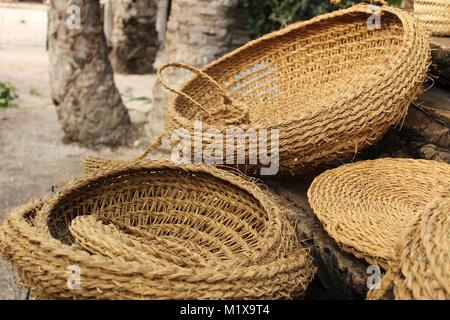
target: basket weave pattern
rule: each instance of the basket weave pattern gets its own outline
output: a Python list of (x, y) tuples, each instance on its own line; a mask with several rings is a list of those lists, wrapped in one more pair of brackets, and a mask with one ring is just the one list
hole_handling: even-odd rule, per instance
[(416, 300), (420, 299), (435, 300), (450, 300), (450, 233), (450, 188), (439, 197), (433, 200), (426, 208), (413, 225), (401, 244), (397, 248), (397, 252), (400, 258), (398, 265), (393, 265), (384, 278), (382, 289), (369, 291), (368, 299), (381, 299), (391, 292), (397, 300)]
[[(223, 92), (218, 90), (216, 84), (201, 76), (196, 76), (181, 89), (183, 95), (176, 96), (169, 105), (166, 115), (166, 127), (169, 134), (179, 127), (193, 133), (195, 120), (203, 120), (203, 131), (214, 128), (225, 134), (229, 124), (226, 119), (233, 119), (243, 129), (278, 129), (280, 134), (280, 171), (294, 173), (316, 165), (349, 156), (381, 137), (391, 126), (397, 123), (405, 116), (408, 106), (419, 93), (429, 64), (429, 47), (427, 41), (427, 32), (417, 24), (409, 13), (392, 7), (383, 7), (382, 24), (381, 29), (369, 30), (367, 20), (369, 16), (367, 5), (357, 5), (351, 8), (320, 16), (305, 22), (297, 23), (253, 41), (210, 64), (203, 71), (212, 78), (230, 94), (225, 100)], [(248, 117), (236, 117), (235, 110), (242, 110), (244, 104)], [(257, 173), (255, 166), (246, 165), (247, 172)]]
[(395, 296), (399, 299), (435, 299), (446, 300), (450, 299), (450, 190), (447, 190), (446, 194), (432, 202), (426, 209), (414, 226), (408, 235), (407, 240), (400, 251), (400, 269), (401, 271), (395, 281), (396, 287)]
[(431, 31), (433, 35), (438, 36), (450, 36), (450, 0), (414, 0), (414, 11), (417, 18)]
[(315, 179), (308, 191), (308, 197), (314, 212), (322, 223), (327, 232), (347, 251), (362, 259), (366, 259), (369, 263), (378, 265), (386, 269), (393, 263), (398, 262), (398, 255), (395, 249), (423, 209), (427, 204), (441, 193), (443, 189), (450, 185), (450, 164), (426, 160), (396, 159), (386, 158), (341, 166), (336, 169), (327, 171)]
[[(4, 256), (18, 268), (23, 282), (38, 298), (133, 299), (282, 299), (302, 295), (315, 272), (308, 249), (300, 247), (293, 229), (269, 196), (255, 184), (236, 175), (210, 167), (190, 165), (180, 166), (160, 160), (119, 167), (114, 170), (101, 172), (73, 182), (57, 196), (16, 209), (6, 219), (1, 228), (0, 237), (0, 249)], [(81, 288), (73, 291), (67, 288), (67, 268), (72, 265), (80, 266)]]

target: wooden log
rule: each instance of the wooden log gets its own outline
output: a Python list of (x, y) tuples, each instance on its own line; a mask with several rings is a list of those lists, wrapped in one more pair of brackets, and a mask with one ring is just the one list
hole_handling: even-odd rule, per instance
[(439, 161), (446, 162), (450, 164), (450, 152), (446, 149), (440, 148), (432, 144), (419, 144), (415, 146), (413, 156), (417, 158), (433, 160)]
[(380, 142), (364, 151), (361, 155), (356, 158), (358, 160), (389, 156), (396, 157), (410, 157), (441, 161), (450, 163), (450, 92), (440, 88), (435, 87), (422, 94), (410, 107), (408, 113), (402, 126), (399, 126), (391, 130)]
[(442, 161), (450, 163), (450, 92), (436, 87), (434, 87), (423, 94), (411, 105), (402, 130), (401, 134), (404, 140), (408, 141), (410, 146), (409, 154), (414, 157)]
[(450, 37), (443, 38), (435, 37), (430, 38), (430, 43), (432, 50), (432, 65), (430, 69), (432, 75), (436, 77), (436, 82), (440, 85), (450, 90)]
[(314, 280), (308, 289), (305, 299), (365, 299), (368, 290), (366, 283), (369, 275), (367, 273), (368, 263), (353, 256), (341, 250), (337, 243), (331, 238), (323, 228), (321, 224), (314, 214), (308, 202), (306, 194), (307, 190), (315, 174), (308, 177), (302, 177), (286, 178), (266, 181), (288, 218), (295, 226), (299, 240), (310, 246), (313, 257), (318, 270)]
[(423, 94), (414, 102), (410, 108), (404, 123), (404, 129), (415, 135), (420, 139), (439, 147), (450, 151), (450, 92), (448, 92), (438, 88), (432, 88)]

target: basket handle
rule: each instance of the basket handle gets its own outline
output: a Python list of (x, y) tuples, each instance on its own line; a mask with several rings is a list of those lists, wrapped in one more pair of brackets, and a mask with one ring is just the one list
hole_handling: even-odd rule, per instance
[(176, 62), (171, 62), (165, 64), (158, 69), (157, 74), (157, 78), (163, 87), (170, 91), (174, 93), (182, 96), (189, 100), (203, 111), (209, 116), (211, 120), (214, 120), (211, 114), (203, 105), (187, 94), (171, 87), (164, 81), (162, 74), (165, 69), (172, 68), (177, 68), (184, 69), (190, 71), (199, 76), (207, 80), (215, 86), (219, 91), (220, 95), (224, 98), (224, 102), (229, 105), (233, 101), (226, 89), (225, 89), (214, 79), (203, 71), (193, 66), (182, 63)]
[(165, 132), (164, 132), (160, 134), (159, 134), (151, 144), (144, 150), (142, 154), (133, 159), (133, 161), (139, 161), (143, 160), (150, 154), (157, 149), (162, 145), (162, 141), (165, 136)]
[[(163, 87), (172, 92), (179, 95), (183, 96), (194, 104), (206, 113), (211, 120), (214, 120), (212, 115), (205, 107), (193, 98), (187, 94), (171, 87), (164, 81), (162, 74), (164, 70), (171, 67), (185, 69), (190, 71), (206, 79), (216, 87), (220, 92), (224, 99), (225, 103), (229, 104), (233, 101), (226, 90), (215, 80), (210, 76), (196, 67), (181, 63), (177, 62), (171, 62), (165, 64), (158, 69), (157, 74), (157, 78)], [(133, 159), (133, 161), (140, 161), (145, 159), (145, 158), (159, 147), (162, 145), (162, 140), (166, 135), (165, 131), (158, 136), (155, 139), (144, 151), (141, 155)]]

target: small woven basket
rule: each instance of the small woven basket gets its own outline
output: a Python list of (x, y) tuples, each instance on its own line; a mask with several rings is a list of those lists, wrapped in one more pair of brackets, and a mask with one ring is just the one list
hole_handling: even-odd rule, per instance
[(426, 160), (400, 159), (383, 158), (378, 160), (364, 161), (353, 164), (344, 165), (336, 169), (327, 171), (316, 178), (308, 191), (308, 198), (312, 208), (326, 230), (341, 246), (345, 250), (362, 259), (388, 270), (392, 264), (398, 262), (398, 256), (395, 249), (427, 204), (441, 193), (446, 188), (450, 185), (450, 164)]
[(378, 290), (371, 290), (368, 295), (368, 299), (380, 299), (392, 294), (396, 299), (405, 300), (450, 300), (450, 188), (439, 197), (430, 203), (419, 217), (398, 247), (397, 253), (400, 258), (398, 265), (393, 265), (382, 280), (383, 286)]
[[(0, 246), (3, 256), (16, 266), (26, 287), (38, 298), (129, 299), (280, 299), (303, 295), (315, 272), (308, 249), (300, 247), (292, 227), (268, 195), (252, 182), (231, 173), (207, 166), (185, 165), (181, 166), (162, 161), (137, 163), (98, 173), (73, 182), (58, 195), (43, 202), (35, 203), (17, 209), (8, 216), (1, 227)], [(67, 285), (72, 268), (80, 272), (79, 289), (69, 289)]]
[(431, 31), (432, 35), (437, 36), (450, 36), (450, 0), (414, 0), (414, 12), (416, 17)]
[[(158, 75), (164, 86), (177, 94), (169, 105), (166, 115), (166, 128), (169, 136), (179, 129), (185, 129), (189, 138), (195, 137), (195, 121), (202, 121), (204, 137), (208, 136), (212, 129), (226, 137), (227, 131), (237, 127), (243, 130), (267, 131), (269, 135), (274, 130), (279, 130), (279, 172), (297, 173), (311, 167), (353, 155), (362, 148), (376, 141), (392, 126), (400, 121), (405, 115), (409, 105), (421, 91), (421, 85), (426, 76), (430, 56), (426, 30), (418, 24), (410, 13), (388, 6), (381, 7), (380, 27), (368, 23), (374, 14), (365, 3), (347, 9), (320, 16), (307, 21), (293, 24), (251, 42), (208, 65), (202, 70), (175, 63), (168, 64), (160, 69)], [(196, 74), (180, 91), (169, 87), (162, 80), (161, 72), (168, 67), (188, 68)], [(223, 153), (223, 163), (232, 164), (250, 174), (260, 174), (261, 164), (249, 163), (251, 148), (248, 142), (245, 146), (246, 163), (241, 166), (237, 155)], [(209, 147), (211, 141), (204, 138), (202, 151)]]

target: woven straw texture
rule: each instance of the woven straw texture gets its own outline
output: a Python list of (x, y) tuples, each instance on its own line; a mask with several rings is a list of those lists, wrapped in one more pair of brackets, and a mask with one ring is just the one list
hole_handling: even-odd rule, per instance
[(353, 164), (344, 165), (336, 169), (326, 171), (314, 180), (308, 192), (308, 196), (311, 206), (326, 230), (344, 249), (359, 258), (365, 259), (370, 263), (389, 269), (389, 265), (399, 260), (395, 248), (408, 231), (426, 205), (450, 185), (450, 164), (426, 160), (400, 159), (383, 158), (378, 160), (364, 161)]
[(450, 249), (450, 189), (447, 189), (442, 195), (430, 203), (416, 221), (402, 243), (398, 247), (399, 263), (391, 268), (383, 279), (384, 284), (380, 289), (369, 292), (368, 299), (374, 299), (383, 298), (391, 289), (395, 298), (403, 300), (416, 300), (420, 299), (435, 300), (450, 300), (450, 259), (449, 255)]
[[(194, 77), (183, 87), (169, 104), (166, 116), (166, 126), (169, 136), (178, 128), (183, 128), (193, 137), (195, 120), (202, 120), (204, 136), (208, 136), (207, 130), (216, 129), (226, 137), (226, 130), (233, 126), (238, 126), (243, 129), (278, 129), (280, 172), (295, 173), (317, 165), (350, 156), (379, 138), (393, 125), (398, 123), (405, 116), (408, 106), (420, 92), (429, 62), (429, 46), (425, 29), (418, 25), (410, 13), (388, 6), (382, 7), (381, 28), (369, 30), (367, 21), (371, 14), (368, 5), (360, 4), (347, 9), (320, 16), (307, 21), (293, 24), (251, 42), (208, 65), (201, 71), (197, 70)], [(237, 167), (249, 174), (260, 174), (258, 165), (245, 164)], [(203, 150), (211, 143), (206, 137), (203, 143)], [(164, 67), (185, 67), (175, 63)], [(248, 160), (249, 148), (247, 143), (246, 150)], [(238, 163), (236, 151), (234, 164)]]
[[(284, 299), (303, 294), (315, 271), (308, 249), (300, 247), (292, 227), (271, 199), (257, 185), (238, 176), (212, 167), (191, 165), (179, 166), (168, 162), (156, 161), (119, 167), (111, 171), (104, 171), (73, 182), (58, 195), (43, 202), (35, 203), (16, 209), (6, 219), (1, 228), (0, 243), (2, 254), (16, 266), (26, 287), (38, 298), (130, 299)], [(79, 266), (81, 275), (80, 289), (69, 290), (67, 286), (68, 266)]]
[(439, 36), (450, 36), (450, 0), (414, 0), (414, 12), (416, 17), (431, 31), (432, 35)]

